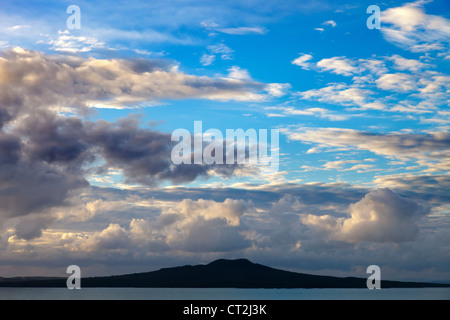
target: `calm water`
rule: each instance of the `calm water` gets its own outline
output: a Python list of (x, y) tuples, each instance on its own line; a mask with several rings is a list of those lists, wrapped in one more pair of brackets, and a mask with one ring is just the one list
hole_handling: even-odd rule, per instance
[(450, 300), (450, 288), (386, 289), (375, 290), (363, 289), (239, 289), (227, 288), (223, 289), (171, 288), (81, 288), (81, 290), (70, 290), (62, 288), (0, 288), (0, 300), (381, 300)]

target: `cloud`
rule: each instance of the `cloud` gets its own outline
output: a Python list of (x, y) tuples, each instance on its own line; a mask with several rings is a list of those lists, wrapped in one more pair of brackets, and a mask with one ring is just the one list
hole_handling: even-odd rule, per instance
[(286, 129), (280, 131), (286, 133), (289, 139), (293, 140), (302, 141), (306, 143), (313, 143), (324, 148), (340, 148), (366, 150), (391, 158), (406, 159), (414, 159), (417, 161), (427, 159), (438, 159), (440, 156), (446, 158), (448, 148), (450, 144), (450, 135), (446, 132), (439, 132), (427, 134), (401, 134), (397, 133), (385, 134), (378, 134), (350, 129), (332, 128), (299, 128), (298, 130)]
[(260, 27), (237, 27), (233, 28), (221, 28), (217, 29), (217, 31), (228, 34), (233, 35), (241, 35), (258, 34), (262, 35), (267, 33), (267, 29)]
[(252, 242), (245, 238), (240, 232), (239, 228), (227, 225), (225, 221), (221, 219), (216, 219), (206, 220), (199, 216), (197, 219), (184, 225), (184, 231), (172, 240), (171, 244), (174, 246), (187, 251), (196, 252), (222, 252), (233, 251), (248, 248)]
[(374, 183), (378, 186), (385, 186), (397, 190), (402, 190), (403, 193), (414, 196), (431, 203), (439, 203), (443, 204), (450, 201), (450, 195), (446, 191), (450, 185), (450, 176), (444, 173), (438, 174), (409, 174), (401, 173), (403, 174), (381, 175), (375, 176)]
[(92, 250), (110, 250), (125, 249), (129, 247), (130, 243), (130, 239), (126, 230), (119, 225), (120, 224), (110, 223), (108, 227), (102, 231), (94, 234), (89, 240), (89, 246), (91, 246)]
[(214, 61), (216, 56), (214, 55), (207, 54), (203, 54), (201, 58), (200, 57), (200, 62), (203, 66), (207, 66), (212, 64)]
[(43, 214), (39, 215), (35, 214), (33, 215), (29, 215), (25, 217), (21, 218), (14, 228), (14, 232), (15, 236), (19, 239), (30, 240), (41, 237), (42, 235), (42, 231), (48, 228), (49, 225), (54, 222), (55, 218), (47, 214)]
[(429, 213), (430, 208), (426, 205), (422, 205), (413, 200), (401, 197), (388, 189), (378, 189), (367, 194), (363, 199), (349, 206), (351, 217), (344, 220), (340, 231), (343, 238), (349, 241), (397, 242), (414, 240), (417, 236), (418, 230), (415, 220)]
[(233, 58), (232, 53), (235, 51), (223, 43), (220, 43), (218, 44), (208, 46), (208, 50), (212, 53), (219, 55), (220, 55), (221, 59), (226, 60), (232, 60)]
[(75, 172), (65, 171), (53, 166), (48, 163), (35, 158), (29, 157), (28, 151), (25, 145), (21, 143), (20, 139), (13, 135), (0, 132), (0, 162), (2, 165), (0, 171), (0, 218), (8, 218), (27, 215), (33, 212), (38, 212), (56, 206), (64, 206), (72, 190), (76, 190), (87, 186), (87, 181)]
[(252, 207), (251, 203), (243, 200), (235, 200), (227, 198), (224, 202), (200, 199), (196, 201), (185, 199), (173, 206), (164, 210), (156, 219), (132, 219), (127, 230), (116, 223), (112, 223), (105, 229), (100, 232), (95, 232), (80, 246), (90, 250), (110, 250), (122, 252), (126, 254), (138, 250), (144, 250), (141, 252), (158, 252), (172, 250), (182, 250), (186, 252), (223, 252), (244, 249), (252, 243), (241, 234), (243, 230), (239, 225), (239, 218)]
[(328, 72), (348, 76), (352, 76), (351, 83), (328, 83), (325, 87), (294, 93), (302, 99), (342, 105), (348, 110), (384, 110), (392, 112), (413, 113), (433, 113), (447, 104), (447, 92), (450, 88), (447, 75), (435, 70), (436, 66), (430, 63), (425, 63), (417, 59), (408, 59), (398, 55), (393, 55), (387, 57), (364, 59), (357, 59), (342, 57), (335, 57), (323, 59), (316, 63), (310, 61), (312, 57), (300, 56), (298, 64), (304, 69), (313, 70), (317, 72)]
[(37, 52), (17, 48), (4, 52), (0, 59), (0, 69), (5, 76), (0, 79), (0, 101), (2, 105), (0, 114), (4, 117), (13, 117), (23, 109), (34, 108), (54, 108), (58, 110), (71, 109), (75, 112), (79, 109), (98, 106), (121, 108), (134, 107), (167, 99), (201, 98), (227, 100), (241, 100), (255, 99), (252, 95), (259, 90), (263, 90), (265, 86), (249, 79), (239, 80), (222, 77), (218, 78), (201, 77), (186, 74), (178, 71), (176, 67), (160, 60), (147, 60), (143, 59), (131, 60), (86, 58), (66, 56), (50, 56)]
[(411, 241), (417, 238), (418, 234), (418, 228), (416, 221), (421, 217), (428, 214), (430, 210), (429, 206), (407, 198), (402, 197), (390, 190), (385, 188), (375, 190), (370, 192), (361, 200), (349, 206), (350, 217), (340, 219), (327, 215), (321, 216), (317, 216), (309, 214), (302, 219), (303, 223), (311, 227), (326, 231), (332, 239), (353, 242), (396, 242)]
[(8, 27), (7, 27), (6, 31), (16, 31), (18, 30), (31, 28), (31, 26), (29, 25), (16, 25)]
[(317, 66), (322, 69), (327, 71), (331, 71), (333, 73), (348, 76), (357, 73), (357, 68), (356, 68), (351, 64), (353, 64), (351, 60), (341, 57), (334, 57), (327, 59), (323, 59), (318, 62), (317, 61)]
[(367, 105), (367, 98), (371, 92), (369, 90), (356, 87), (352, 87), (342, 83), (332, 83), (325, 87), (318, 89), (313, 89), (301, 92), (295, 93), (302, 99), (311, 100), (315, 100), (332, 104), (337, 103), (346, 106), (356, 105), (359, 106), (363, 106)]
[(447, 51), (445, 43), (450, 35), (450, 23), (448, 19), (438, 16), (426, 14), (422, 7), (423, 3), (418, 1), (398, 7), (390, 8), (382, 12), (382, 26), (381, 30), (385, 38), (390, 42), (403, 48), (414, 52)]
[(398, 55), (394, 55), (390, 58), (394, 61), (396, 70), (397, 69), (403, 71), (407, 70), (412, 72), (416, 72), (427, 67), (426, 64), (414, 59), (407, 59)]
[(289, 90), (291, 87), (292, 86), (288, 83), (271, 83), (266, 86), (266, 89), (269, 95), (275, 97), (280, 97), (285, 95), (287, 90)]
[[(440, 178), (438, 185), (432, 182), (434, 177), (412, 180), (397, 178), (399, 183), (390, 187), (394, 195), (343, 183), (322, 183), (263, 185), (250, 185), (245, 188), (193, 188), (174, 187), (170, 188), (121, 190), (109, 188), (93, 188), (80, 204), (97, 199), (103, 200), (91, 205), (97, 213), (88, 217), (79, 217), (75, 209), (71, 214), (71, 220), (59, 220), (48, 227), (38, 239), (22, 240), (14, 235), (14, 226), (2, 230), (3, 240), (9, 239), (8, 250), (0, 250), (3, 271), (11, 265), (20, 266), (17, 254), (11, 253), (21, 249), (21, 259), (51, 258), (52, 266), (45, 266), (45, 271), (50, 275), (67, 265), (68, 256), (76, 257), (76, 261), (88, 261), (95, 258), (98, 264), (94, 265), (87, 264), (83, 269), (86, 275), (139, 272), (162, 267), (208, 262), (220, 257), (230, 258), (242, 256), (271, 265), (275, 259), (282, 262), (280, 266), (331, 274), (352, 270), (355, 265), (368, 265), (374, 260), (383, 265), (397, 269), (397, 277), (410, 267), (401, 265), (400, 253), (407, 254), (409, 261), (422, 261), (424, 256), (441, 269), (429, 275), (443, 279), (448, 269), (444, 258), (446, 247), (441, 247), (446, 235), (440, 215), (433, 215), (433, 219), (423, 219), (427, 206), (420, 201), (431, 201), (438, 212), (443, 209), (438, 207), (449, 201), (444, 177)], [(389, 228), (377, 230), (388, 221), (407, 224), (403, 232), (401, 227), (395, 231), (402, 235), (394, 235)], [(423, 279), (427, 274), (428, 262), (420, 265), (414, 264), (417, 273), (410, 275), (414, 278)], [(355, 224), (360, 217), (370, 231), (367, 237), (359, 235)], [(368, 221), (366, 214), (371, 209), (376, 210), (377, 221)], [(347, 233), (342, 232), (343, 222), (354, 223)], [(108, 263), (108, 269), (97, 269), (95, 265)], [(236, 204), (245, 205), (247, 209), (233, 209)], [(230, 222), (234, 220), (239, 221), (238, 225)], [(215, 211), (224, 213), (215, 216)]]
[(336, 25), (337, 25), (335, 21), (331, 20), (328, 20), (324, 22), (323, 21), (322, 25), (334, 27), (336, 27)]
[(105, 44), (92, 37), (80, 36), (76, 36), (64, 34), (59, 36), (56, 40), (49, 40), (47, 43), (51, 45), (50, 49), (61, 52), (78, 53), (88, 52), (97, 49), (105, 48)]
[(334, 112), (324, 108), (316, 108), (296, 109), (292, 107), (266, 107), (265, 110), (275, 110), (283, 112), (281, 113), (271, 113), (265, 114), (269, 117), (284, 117), (290, 115), (307, 115), (314, 116), (330, 120), (331, 121), (341, 121), (346, 120), (350, 117), (348, 115), (338, 114)]
[(299, 57), (292, 61), (292, 64), (300, 66), (304, 69), (307, 70), (311, 68), (313, 63), (307, 62), (312, 59), (312, 55), (308, 54), (301, 54)]
[(225, 219), (229, 225), (236, 226), (240, 224), (240, 218), (247, 210), (251, 210), (253, 206), (251, 203), (243, 200), (235, 200), (228, 198), (222, 203), (209, 200), (200, 199), (196, 201), (192, 201), (191, 199), (185, 199), (177, 205), (177, 211), (187, 217), (200, 216), (207, 220), (216, 218)]
[(406, 92), (415, 90), (417, 87), (413, 77), (410, 75), (402, 73), (397, 73), (393, 74), (389, 73), (383, 75), (375, 81), (377, 85), (380, 89), (401, 92)]
[[(133, 60), (84, 58), (76, 56), (49, 56), (43, 53), (15, 48), (3, 53), (0, 58), (0, 160), (0, 225), (12, 219), (23, 217), (16, 225), (16, 237), (24, 239), (38, 238), (54, 219), (49, 215), (39, 218), (28, 218), (58, 207), (70, 206), (71, 197), (90, 186), (85, 177), (93, 173), (100, 174), (114, 168), (120, 172), (120, 177), (127, 182), (154, 185), (164, 180), (170, 180), (175, 183), (192, 181), (201, 176), (206, 177), (212, 175), (230, 176), (238, 169), (237, 165), (210, 166), (194, 165), (173, 166), (170, 156), (172, 143), (169, 134), (142, 128), (137, 119), (131, 117), (112, 123), (101, 120), (92, 122), (79, 118), (89, 106), (99, 103), (114, 104), (124, 108), (131, 103), (144, 103), (149, 100), (170, 98), (205, 97), (227, 100), (227, 96), (245, 83), (251, 83), (263, 91), (265, 85), (254, 83), (249, 77), (231, 78), (212, 78), (192, 76), (180, 72), (164, 61), (139, 59)], [(254, 92), (243, 90), (239, 99), (244, 99)], [(59, 113), (68, 111), (75, 113), (70, 116)], [(181, 86), (175, 89), (175, 82)]]

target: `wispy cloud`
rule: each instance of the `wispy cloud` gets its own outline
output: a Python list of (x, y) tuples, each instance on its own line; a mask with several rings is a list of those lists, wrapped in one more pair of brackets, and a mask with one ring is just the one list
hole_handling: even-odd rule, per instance
[(383, 25), (381, 30), (386, 40), (391, 42), (413, 52), (443, 51), (448, 53), (448, 48), (445, 44), (450, 36), (450, 21), (444, 17), (434, 15), (426, 14), (421, 0), (398, 7), (390, 8), (382, 12), (382, 17)]
[(234, 28), (221, 28), (217, 29), (217, 31), (228, 34), (233, 35), (246, 35), (257, 34), (262, 35), (267, 33), (267, 29), (266, 29), (262, 27), (236, 27)]

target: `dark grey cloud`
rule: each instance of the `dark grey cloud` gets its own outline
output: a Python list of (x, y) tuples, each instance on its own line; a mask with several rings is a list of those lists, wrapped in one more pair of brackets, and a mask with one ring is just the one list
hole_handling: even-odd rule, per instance
[(20, 239), (29, 240), (42, 236), (42, 231), (46, 229), (50, 224), (54, 222), (55, 219), (56, 218), (50, 215), (43, 214), (39, 215), (30, 215), (23, 218), (19, 220), (19, 221), (15, 226), (15, 236)]
[(174, 144), (171, 140), (170, 134), (152, 130), (140, 128), (137, 118), (124, 118), (115, 123), (111, 123), (104, 121), (99, 121), (89, 127), (86, 131), (84, 140), (96, 150), (100, 153), (103, 158), (107, 162), (106, 167), (116, 167), (121, 168), (128, 182), (139, 183), (145, 185), (154, 185), (163, 180), (169, 180), (175, 183), (189, 182), (194, 180), (199, 177), (207, 178), (212, 171), (227, 176), (231, 176), (239, 166), (234, 164), (225, 165), (185, 164), (173, 165), (171, 158), (171, 152)]
[(78, 189), (87, 186), (86, 180), (78, 175), (62, 171), (46, 163), (27, 156), (24, 145), (18, 137), (11, 134), (0, 132), (0, 160), (1, 164), (0, 171), (0, 209), (1, 217), (9, 217), (26, 215), (32, 212), (40, 211), (50, 207), (64, 205), (67, 198), (72, 190)]
[(107, 172), (109, 168), (121, 169), (126, 182), (154, 186), (165, 180), (177, 183), (192, 181), (199, 177), (208, 178), (211, 174), (232, 175), (239, 165), (201, 165), (191, 164), (173, 165), (170, 155), (173, 144), (170, 139), (170, 134), (140, 127), (139, 121), (133, 117), (122, 119), (114, 123), (105, 121), (89, 122), (77, 117), (65, 117), (43, 110), (38, 110), (33, 114), (29, 114), (17, 121), (9, 133), (0, 132), (0, 192), (1, 216), (5, 218), (27, 215), (31, 213), (58, 206), (65, 206), (72, 194), (89, 185), (85, 177), (91, 173)]

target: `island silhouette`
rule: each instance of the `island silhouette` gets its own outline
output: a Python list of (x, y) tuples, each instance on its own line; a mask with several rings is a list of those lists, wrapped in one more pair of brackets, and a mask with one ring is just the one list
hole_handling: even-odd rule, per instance
[[(339, 277), (307, 274), (282, 270), (255, 263), (245, 259), (237, 259), (233, 260), (219, 259), (205, 265), (188, 265), (161, 269), (156, 271), (119, 275), (81, 278), (81, 287), (100, 287), (171, 288), (367, 288), (367, 278), (347, 277)], [(0, 278), (0, 287), (66, 287), (67, 278), (48, 278), (42, 277), (36, 278)], [(450, 287), (450, 283), (440, 283), (393, 281), (381, 279), (381, 288), (413, 288), (436, 287)]]

